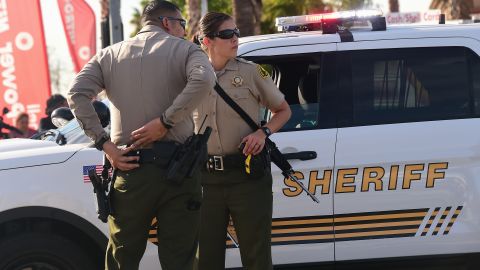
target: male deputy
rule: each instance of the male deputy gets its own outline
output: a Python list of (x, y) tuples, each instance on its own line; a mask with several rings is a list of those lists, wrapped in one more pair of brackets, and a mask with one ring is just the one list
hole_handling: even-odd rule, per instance
[[(70, 106), (85, 132), (95, 143), (96, 147), (103, 150), (114, 167), (119, 169), (113, 192), (113, 204), (114, 212), (108, 219), (110, 234), (109, 242), (106, 253), (106, 269), (137, 269), (146, 247), (149, 230), (153, 217), (158, 219), (158, 250), (162, 269), (167, 270), (191, 269), (197, 246), (197, 239), (201, 190), (198, 175), (185, 180), (182, 186), (171, 185), (165, 178), (165, 169), (146, 157), (153, 152), (151, 148), (154, 141), (158, 141), (183, 143), (193, 132), (192, 111), (214, 86), (215, 76), (206, 54), (197, 46), (181, 38), (185, 35), (185, 22), (177, 6), (169, 2), (156, 0), (149, 3), (145, 8), (142, 15), (143, 28), (135, 37), (103, 49), (86, 65), (74, 80), (68, 95)], [(104, 88), (111, 103), (111, 140), (104, 131), (90, 101)], [(124, 156), (133, 149), (140, 149), (140, 161), (138, 156)], [(123, 149), (119, 146), (132, 145)]]

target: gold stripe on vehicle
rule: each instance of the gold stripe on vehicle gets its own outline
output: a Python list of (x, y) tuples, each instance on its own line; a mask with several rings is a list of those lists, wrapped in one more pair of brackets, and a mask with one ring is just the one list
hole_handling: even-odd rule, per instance
[[(371, 228), (394, 227), (399, 226), (420, 225), (423, 220), (419, 220), (415, 221), (405, 221), (397, 222), (393, 221), (391, 222), (369, 223), (365, 224), (345, 225), (335, 226), (335, 230), (339, 231), (343, 230), (360, 229)], [(272, 234), (288, 233), (311, 232), (315, 232), (330, 231), (334, 229), (333, 225), (328, 227), (313, 227), (299, 228), (277, 229), (272, 229)]]
[(444, 222), (448, 216), (450, 212), (451, 208), (452, 207), (447, 207), (444, 211), (435, 228), (432, 234), (435, 235), (437, 235), (441, 228)]
[(427, 212), (416, 212), (412, 213), (393, 214), (365, 215), (367, 216), (346, 217), (335, 218), (335, 222), (346, 222), (351, 221), (370, 220), (391, 219), (401, 218), (416, 217), (424, 217)]
[(280, 229), (272, 229), (272, 234), (289, 233), (309, 232), (314, 232), (329, 231), (333, 231), (333, 226), (328, 226), (330, 227), (316, 227), (298, 228)]
[(410, 221), (392, 222), (383, 222), (377, 223), (363, 224), (349, 225), (345, 225), (335, 226), (335, 230), (344, 230), (353, 229), (372, 228), (393, 227), (398, 226), (419, 225), (421, 224), (422, 220), (418, 220), (414, 221)]
[(434, 220), (439, 212), (439, 209), (441, 208), (435, 208), (426, 224), (424, 229), (421, 235), (421, 236), (425, 236), (428, 232)]
[(402, 230), (397, 230), (379, 231), (365, 232), (347, 233), (343, 233), (337, 234), (336, 233), (335, 238), (345, 238), (362, 237), (375, 236), (386, 235), (405, 234), (416, 233), (417, 229), (404, 229)]
[(321, 218), (317, 219), (313, 219), (295, 220), (291, 220), (277, 221), (273, 220), (272, 222), (272, 226), (276, 226), (293, 225), (312, 224), (332, 223), (333, 223), (333, 218)]
[(331, 234), (326, 234), (328, 235), (319, 235), (299, 236), (292, 236), (280, 237), (276, 237), (272, 238), (272, 242), (291, 241), (313, 240), (329, 239), (333, 239), (335, 235)]
[(451, 228), (454, 224), (459, 215), (460, 214), (463, 207), (461, 206), (459, 206), (455, 211), (450, 221), (443, 234), (446, 235), (448, 234)]
[[(365, 237), (376, 236), (384, 236), (402, 234), (414, 234), (418, 229), (405, 229), (401, 230), (396, 230), (378, 231), (366, 232), (344, 233), (340, 233), (335, 235), (335, 237), (340, 239), (345, 238)], [(332, 239), (333, 241), (334, 235), (332, 234), (325, 235), (318, 235), (296, 236), (290, 236), (276, 237), (272, 238), (272, 243), (279, 242), (295, 241), (316, 240)]]

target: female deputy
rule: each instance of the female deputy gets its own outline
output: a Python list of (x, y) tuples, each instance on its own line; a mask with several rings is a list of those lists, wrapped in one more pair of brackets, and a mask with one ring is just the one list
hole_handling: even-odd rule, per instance
[[(216, 270), (225, 268), (225, 255), (227, 226), (231, 215), (238, 239), (242, 263), (248, 270), (265, 270), (272, 269), (271, 249), (272, 179), (269, 162), (264, 151), (265, 140), (270, 134), (279, 130), (289, 119), (291, 112), (288, 104), (266, 71), (256, 64), (237, 58), (239, 32), (233, 19), (228, 14), (209, 12), (201, 19), (196, 40), (206, 51), (217, 75), (218, 82), (228, 95), (254, 120), (260, 122), (260, 108), (266, 106), (272, 113), (272, 117), (266, 125), (253, 131), (239, 115), (213, 90), (198, 108), (197, 129), (206, 118), (205, 125), (213, 128), (208, 144), (209, 161), (207, 165), (208, 169), (203, 173), (202, 178), (204, 200), (202, 205), (199, 256), (199, 270)], [(260, 170), (260, 176), (254, 177), (246, 173), (245, 159), (249, 155), (255, 156), (250, 160), (266, 160)], [(238, 146), (244, 142), (244, 147), (241, 152)]]

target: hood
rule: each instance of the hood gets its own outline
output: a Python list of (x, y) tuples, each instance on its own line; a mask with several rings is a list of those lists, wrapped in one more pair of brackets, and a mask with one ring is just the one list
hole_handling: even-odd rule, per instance
[(76, 144), (60, 146), (54, 142), (28, 139), (9, 139), (7, 140), (0, 140), (0, 170), (12, 169), (22, 167), (36, 166), (55, 163), (60, 163), (64, 162), (74, 155), (79, 150), (88, 146), (88, 144)]
[(30, 149), (34, 148), (47, 147), (56, 146), (57, 144), (55, 142), (51, 141), (35, 140), (31, 139), (27, 139), (13, 138), (15, 139), (0, 140), (0, 153), (16, 150)]

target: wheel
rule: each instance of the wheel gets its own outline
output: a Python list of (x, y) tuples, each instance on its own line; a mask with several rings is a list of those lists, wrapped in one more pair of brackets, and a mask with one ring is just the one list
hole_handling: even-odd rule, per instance
[(75, 270), (96, 269), (95, 265), (91, 258), (87, 255), (87, 252), (81, 249), (73, 242), (60, 236), (52, 234), (34, 233), (23, 233), (0, 240), (0, 269), (5, 270)]

